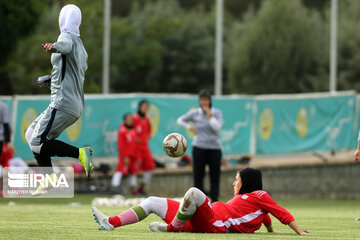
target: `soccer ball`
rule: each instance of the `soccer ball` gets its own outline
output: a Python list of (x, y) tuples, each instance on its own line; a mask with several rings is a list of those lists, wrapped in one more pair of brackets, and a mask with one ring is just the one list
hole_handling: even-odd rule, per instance
[(187, 147), (187, 142), (185, 138), (185, 137), (178, 133), (171, 133), (164, 138), (163, 145), (163, 149), (166, 154), (170, 157), (174, 158), (182, 156), (186, 151)]

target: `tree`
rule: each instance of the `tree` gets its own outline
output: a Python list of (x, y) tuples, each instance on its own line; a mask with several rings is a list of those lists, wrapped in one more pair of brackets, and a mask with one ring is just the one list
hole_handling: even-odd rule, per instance
[(321, 18), (319, 13), (307, 10), (302, 4), (300, 0), (286, 1), (288, 0), (264, 0), (256, 17), (245, 26), (243, 27), (240, 38), (235, 40), (233, 44), (233, 54), (229, 63), (229, 75), (230, 85), (234, 92), (242, 92), (254, 94), (265, 93), (289, 93), (328, 90), (325, 88), (328, 75), (326, 67), (328, 44)]
[(147, 92), (196, 92), (201, 88), (211, 88), (213, 84), (214, 34), (214, 17), (201, 9), (188, 12), (179, 7), (177, 1), (157, 1), (146, 3), (142, 9), (138, 5), (134, 6), (128, 17), (120, 19), (114, 18), (112, 22), (111, 73), (112, 90), (116, 92), (142, 91)]
[(32, 33), (35, 28), (41, 14), (45, 7), (48, 3), (48, 1), (34, 0), (22, 0), (14, 1), (0, 0), (0, 21), (2, 24), (0, 30), (0, 51), (2, 56), (0, 60), (0, 75), (1, 83), (0, 94), (12, 94), (12, 85), (7, 73), (3, 67), (8, 60), (12, 52), (16, 49), (18, 41), (22, 38)]
[[(10, 93), (23, 94), (46, 94), (50, 91), (45, 87), (39, 88), (36, 83), (36, 79), (40, 76), (50, 74), (52, 67), (50, 61), (51, 54), (42, 50), (41, 44), (45, 42), (55, 42), (60, 32), (58, 22), (58, 17), (62, 6), (68, 4), (68, 1), (61, 4), (58, 2), (54, 2), (41, 17), (36, 29), (32, 35), (21, 40), (19, 46), (9, 59), (4, 68), (11, 80), (10, 84), (13, 91)], [(97, 93), (101, 92), (102, 50), (102, 33), (103, 35), (102, 21), (98, 20), (103, 18), (103, 14), (102, 1), (93, 1), (89, 2), (85, 0), (78, 0), (76, 4), (81, 7), (82, 15), (82, 23), (80, 27), (81, 38), (87, 51), (89, 56), (88, 61), (88, 69), (86, 73), (84, 85), (85, 92), (90, 93)]]
[[(356, 0), (346, 0), (342, 1), (339, 1), (338, 10), (338, 90), (344, 90), (355, 89), (360, 92), (360, 71), (359, 67), (360, 59), (360, 32), (356, 30), (359, 28), (360, 16), (360, 2)], [(327, 22), (331, 21), (330, 20), (330, 14), (328, 14), (328, 18)]]
[[(322, 20), (322, 10), (330, 1), (316, 0), (225, 0), (224, 5), (224, 59), (223, 79), (224, 93), (240, 92), (253, 93), (319, 91), (328, 89), (328, 34), (327, 23)], [(214, 83), (215, 11), (215, 0), (201, 0), (197, 1), (183, 0), (124, 0), (120, 1), (112, 0), (110, 87), (111, 92), (184, 92), (197, 93), (202, 87), (212, 90)], [(23, 5), (5, 11), (12, 12), (5, 16), (1, 7), (1, 18), (20, 15), (19, 19), (13, 19), (3, 28), (2, 36), (8, 31), (15, 31), (24, 29), (17, 46), (13, 45), (5, 49), (6, 62), (0, 66), (1, 87), (0, 93), (13, 94), (42, 94), (50, 92), (47, 88), (38, 88), (34, 82), (40, 75), (51, 74), (50, 53), (42, 51), (40, 44), (44, 42), (54, 42), (59, 34), (58, 17), (61, 7), (71, 1), (67, 0), (55, 1), (39, 6), (40, 0), (21, 1)], [(86, 73), (84, 87), (86, 93), (101, 93), (103, 40), (103, 1), (76, 0), (82, 12), (81, 38), (88, 53), (88, 69)], [(345, 39), (342, 57), (339, 76), (341, 88), (347, 88), (356, 82), (356, 55), (348, 52), (356, 48), (357, 41)], [(26, 6), (33, 8), (38, 12), (28, 12), (38, 19), (38, 25), (21, 15)], [(350, 39), (351, 30), (356, 27), (355, 16), (346, 36)], [(0, 39), (12, 43), (10, 33)], [(1, 0), (0, 4), (7, 4), (11, 6), (16, 3), (5, 2)], [(307, 10), (302, 4), (310, 8), (315, 10)], [(42, 8), (47, 10), (40, 14)], [(22, 26), (16, 27), (20, 22)], [(352, 60), (347, 56), (353, 56)]]

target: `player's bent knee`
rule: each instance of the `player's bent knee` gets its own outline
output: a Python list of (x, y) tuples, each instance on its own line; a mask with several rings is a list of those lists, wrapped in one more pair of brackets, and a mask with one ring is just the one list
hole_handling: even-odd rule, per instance
[(191, 196), (193, 197), (191, 197), (197, 207), (201, 206), (205, 201), (206, 200), (206, 196), (202, 191), (195, 187), (191, 187), (187, 192), (185, 195), (185, 197), (192, 195)]
[(192, 187), (188, 189), (188, 192), (193, 192), (200, 191), (201, 192), (201, 190), (199, 190), (199, 189), (195, 187)]
[(149, 211), (154, 201), (154, 197), (150, 196), (152, 197), (147, 197), (140, 205), (147, 213), (148, 214), (151, 212)]
[(29, 144), (31, 151), (35, 153), (40, 154), (41, 150), (42, 144), (38, 146), (33, 145), (29, 143)]
[(138, 205), (143, 208), (143, 209), (146, 213), (148, 216), (150, 213), (154, 213), (156, 214), (163, 219), (165, 218), (167, 210), (167, 200), (164, 198), (156, 197), (153, 196), (146, 198), (143, 202)]
[(27, 129), (25, 135), (26, 138), (28, 143), (30, 144), (30, 142), (34, 129), (30, 127), (28, 128)]
[(157, 197), (151, 196), (147, 198), (146, 198), (144, 202), (145, 202), (150, 205), (156, 204), (159, 200), (159, 198)]

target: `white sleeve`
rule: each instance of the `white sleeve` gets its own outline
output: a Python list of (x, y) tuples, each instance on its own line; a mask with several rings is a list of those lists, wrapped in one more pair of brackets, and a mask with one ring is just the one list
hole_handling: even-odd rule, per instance
[(196, 112), (196, 110), (192, 110), (187, 113), (181, 116), (177, 119), (177, 124), (185, 128), (186, 129), (190, 129), (191, 127), (191, 125), (187, 122), (192, 121), (193, 121), (193, 118)]
[(57, 53), (60, 53), (65, 55), (69, 54), (72, 50), (72, 47), (73, 43), (71, 37), (66, 34), (60, 34), (60, 36), (58, 38), (57, 42), (52, 45), (55, 47)]
[(211, 127), (215, 132), (219, 132), (223, 124), (222, 113), (221, 111), (218, 111), (214, 112), (213, 116), (209, 121)]

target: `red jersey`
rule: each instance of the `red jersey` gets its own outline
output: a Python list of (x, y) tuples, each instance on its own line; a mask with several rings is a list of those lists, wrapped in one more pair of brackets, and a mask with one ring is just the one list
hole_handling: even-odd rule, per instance
[(133, 115), (134, 121), (134, 129), (136, 133), (137, 136), (140, 140), (139, 144), (147, 144), (151, 136), (151, 126), (150, 119), (147, 115), (143, 118), (137, 113)]
[(9, 150), (6, 145), (3, 145), (2, 152), (0, 158), (0, 165), (4, 167), (9, 167), (9, 160), (13, 158), (13, 156), (12, 154)]
[(118, 143), (119, 157), (123, 159), (123, 158), (128, 157), (134, 157), (136, 154), (136, 134), (134, 130), (126, 128), (125, 124), (121, 124), (119, 128), (118, 135)]
[(220, 227), (224, 226), (231, 232), (252, 233), (261, 227), (262, 222), (266, 226), (271, 224), (271, 220), (267, 213), (269, 213), (276, 217), (282, 224), (288, 224), (294, 220), (294, 218), (287, 210), (276, 203), (266, 191), (254, 191), (254, 192), (238, 195), (226, 203), (220, 202), (216, 202), (211, 205), (215, 213), (215, 218), (222, 220), (218, 220), (213, 223), (216, 227)]

